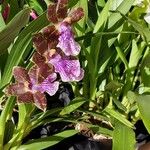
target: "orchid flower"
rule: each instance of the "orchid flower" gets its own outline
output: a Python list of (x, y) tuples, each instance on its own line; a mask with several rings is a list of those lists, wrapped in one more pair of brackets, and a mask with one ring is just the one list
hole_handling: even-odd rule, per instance
[[(57, 49), (51, 49), (47, 48), (52, 46), (48, 46), (48, 42), (45, 42), (45, 43), (41, 40), (36, 40), (36, 39), (40, 39), (41, 34), (39, 34), (35, 40), (35, 37), (34, 40), (34, 44), (37, 49), (38, 52), (37, 52), (34, 54), (32, 59), (34, 63), (38, 64), (39, 68), (40, 66), (40, 64), (46, 63), (46, 64), (54, 66), (54, 72), (60, 73), (59, 74), (63, 82), (70, 82), (83, 80), (82, 79), (84, 75), (84, 72), (82, 68), (80, 66), (80, 62), (76, 58), (72, 56), (72, 58), (69, 56), (65, 56), (65, 53), (62, 52), (61, 49), (55, 48)], [(42, 50), (42, 45), (44, 45), (43, 48)], [(43, 66), (40, 67), (43, 68)], [(38, 37), (39, 35), (39, 38)]]
[(68, 82), (79, 81), (83, 79), (84, 74), (84, 70), (80, 67), (80, 63), (79, 60), (74, 57), (71, 58), (63, 55), (61, 55), (56, 52), (50, 57), (49, 58), (49, 63), (53, 65), (55, 69), (55, 72), (59, 73), (60, 76), (62, 81), (64, 82)]
[(57, 92), (59, 85), (59, 81), (57, 81), (57, 74), (59, 74), (63, 82), (68, 82), (79, 81), (83, 79), (84, 74), (84, 70), (80, 66), (80, 62), (75, 56), (79, 54), (80, 50), (80, 46), (74, 39), (74, 35), (71, 26), (71, 24), (80, 20), (83, 16), (83, 11), (81, 7), (67, 14), (67, 8), (68, 0), (58, 0), (57, 4), (50, 5), (48, 8), (48, 20), (55, 24), (44, 28), (41, 32), (37, 33), (33, 36), (33, 44), (36, 50), (32, 57), (32, 61), (34, 64), (29, 71), (21, 67), (14, 67), (13, 72), (14, 77), (17, 82), (13, 83), (6, 88), (6, 93), (9, 95), (13, 95), (17, 96), (18, 103), (33, 103), (39, 108), (45, 111), (46, 107), (46, 99), (44, 93), (48, 93), (51, 97), (53, 95)]
[(38, 53), (42, 54), (46, 51), (52, 49), (56, 47), (58, 43), (59, 34), (55, 27), (56, 26), (51, 25), (53, 26), (48, 26), (43, 29), (42, 32), (41, 32), (34, 34), (33, 39), (33, 44), (36, 49)]
[(71, 26), (71, 24), (80, 20), (83, 16), (84, 15), (82, 7), (75, 10), (71, 11), (67, 15), (67, 8), (68, 0), (59, 0), (57, 4), (55, 4), (49, 5), (48, 10), (48, 20), (52, 22), (56, 27), (56, 29), (58, 29), (60, 35), (58, 41), (59, 39), (57, 46), (58, 47), (66, 54), (64, 55), (71, 56), (69, 55), (75, 56), (79, 54), (80, 50), (81, 49), (79, 44), (75, 41), (73, 32)]
[(59, 42), (57, 46), (58, 47), (68, 56), (73, 55), (71, 56), (75, 56), (79, 54), (81, 48), (79, 44), (74, 40), (74, 36), (70, 25), (68, 23), (64, 22), (62, 23), (61, 24), (59, 30), (60, 34), (59, 38)]
[(58, 81), (55, 81), (57, 76), (56, 73), (51, 73), (42, 83), (38, 84), (38, 76), (39, 70), (37, 66), (33, 66), (28, 73), (24, 68), (20, 67), (14, 67), (13, 72), (14, 77), (16, 81), (17, 82), (10, 85), (7, 87), (5, 92), (9, 95), (12, 95), (17, 96), (17, 101), (20, 103), (34, 103), (36, 106), (44, 111), (45, 111), (46, 107), (46, 99), (44, 93), (45, 92), (46, 92), (50, 95), (54, 95), (58, 89), (59, 83)]

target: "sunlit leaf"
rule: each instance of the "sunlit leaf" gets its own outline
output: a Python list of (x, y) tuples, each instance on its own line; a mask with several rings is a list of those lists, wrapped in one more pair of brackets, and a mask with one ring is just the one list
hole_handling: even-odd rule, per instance
[(27, 8), (23, 10), (18, 13), (6, 26), (0, 33), (0, 54), (4, 53), (10, 45), (14, 40), (15, 38), (18, 34), (21, 29), (28, 23), (30, 10), (31, 9)]
[(126, 119), (122, 114), (114, 110), (107, 107), (107, 108), (104, 109), (104, 112), (108, 113), (110, 116), (116, 119), (125, 125), (131, 128), (133, 128), (133, 124)]
[(135, 93), (131, 92), (130, 93), (130, 97), (131, 95), (133, 99), (137, 102), (141, 117), (143, 121), (145, 126), (149, 133), (150, 133), (150, 116), (149, 118), (150, 114), (150, 108), (149, 110), (150, 102), (150, 95), (136, 95)]
[(135, 134), (133, 130), (125, 125), (117, 121), (115, 123), (115, 128), (113, 132), (113, 150), (134, 150), (135, 148), (135, 142), (136, 144), (135, 138)]
[[(130, 9), (135, 0), (124, 0), (119, 6), (119, 8), (118, 6), (116, 10), (120, 12), (125, 15)], [(112, 13), (110, 17), (109, 16), (108, 28), (110, 28), (117, 23), (117, 21), (121, 19), (122, 17), (118, 12), (116, 13)]]
[[(40, 6), (40, 1), (38, 0), (26, 0), (31, 8), (37, 12), (39, 16), (40, 15), (43, 13), (43, 9), (41, 4)], [(42, 2), (43, 5), (46, 3)]]
[(31, 142), (25, 143), (26, 144), (20, 146), (18, 149), (19, 150), (34, 150), (32, 149), (36, 150), (43, 149), (54, 145), (58, 143), (64, 139), (68, 137), (72, 136), (78, 132), (74, 130), (66, 130), (68, 131), (64, 131), (49, 137), (39, 139), (30, 141)]
[(143, 26), (139, 23), (131, 19), (123, 14), (121, 15), (124, 16), (127, 20), (135, 29), (136, 30), (140, 33), (146, 42), (150, 42), (150, 32), (149, 28)]
[(69, 105), (64, 108), (60, 113), (60, 115), (63, 115), (68, 114), (72, 112), (78, 108), (86, 102), (86, 100), (85, 99), (81, 97), (78, 97), (76, 98), (69, 103)]
[(93, 33), (95, 33), (106, 23), (109, 13), (109, 8), (111, 4), (112, 0), (109, 0), (106, 4), (102, 11), (99, 15), (98, 19), (94, 28), (94, 29)]
[(148, 53), (145, 58), (144, 58), (140, 68), (141, 73), (141, 77), (142, 83), (143, 83), (145, 87), (150, 87), (150, 54), (148, 51)]

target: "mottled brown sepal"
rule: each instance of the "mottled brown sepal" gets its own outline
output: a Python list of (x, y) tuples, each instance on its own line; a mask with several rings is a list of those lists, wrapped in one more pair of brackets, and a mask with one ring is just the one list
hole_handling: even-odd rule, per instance
[(5, 89), (5, 93), (8, 95), (12, 95), (16, 96), (20, 94), (22, 94), (26, 92), (26, 87), (24, 83), (14, 83), (10, 85), (8, 85)]
[(37, 52), (35, 52), (32, 57), (32, 61), (36, 64), (38, 65), (36, 66), (42, 66), (43, 62), (44, 64), (46, 60), (45, 57), (44, 57), (40, 54)]
[(74, 10), (69, 13), (68, 18), (69, 16), (71, 20), (71, 24), (72, 23), (78, 22), (81, 18), (82, 19), (84, 15), (84, 12), (82, 8), (80, 7)]
[(48, 45), (47, 41), (44, 37), (42, 33), (36, 33), (38, 34), (34, 34), (33, 39), (32, 37), (33, 44), (37, 51), (41, 54), (43, 54), (47, 49), (48, 51)]
[(42, 31), (43, 35), (45, 38), (46, 39), (47, 39), (48, 46), (48, 50), (49, 50), (56, 47), (58, 43), (59, 33), (57, 29), (56, 30), (55, 26), (49, 26), (45, 27)]
[(44, 111), (46, 111), (47, 106), (47, 102), (44, 94), (40, 92), (36, 92), (36, 94), (35, 92), (33, 96), (34, 98), (34, 102), (36, 106), (40, 109)]
[(68, 0), (58, 0), (57, 7), (57, 11), (56, 9), (58, 19), (62, 19), (61, 20), (65, 18), (66, 16), (67, 18), (67, 12), (68, 6), (67, 8), (68, 4)]
[(33, 98), (33, 94), (32, 93), (28, 91), (29, 92), (27, 92), (23, 94), (18, 95), (17, 100), (19, 103), (33, 103), (34, 102)]
[(56, 10), (57, 4), (50, 4), (48, 7), (47, 16), (48, 20), (53, 23), (56, 24), (54, 23), (58, 23), (58, 18), (57, 17)]
[(26, 82), (30, 82), (30, 79), (28, 73), (26, 69), (22, 67), (17, 66), (13, 68), (13, 73), (14, 77), (16, 80), (17, 81), (21, 83)]

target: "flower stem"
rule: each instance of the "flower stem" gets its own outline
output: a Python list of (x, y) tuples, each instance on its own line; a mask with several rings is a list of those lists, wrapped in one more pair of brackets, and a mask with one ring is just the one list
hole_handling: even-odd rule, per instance
[(8, 116), (10, 116), (12, 111), (15, 104), (15, 102), (14, 97), (10, 97), (6, 102), (5, 106), (1, 114), (0, 119), (0, 129), (1, 127), (0, 134), (0, 150), (4, 149), (3, 148), (3, 144), (5, 129), (5, 125), (8, 118)]

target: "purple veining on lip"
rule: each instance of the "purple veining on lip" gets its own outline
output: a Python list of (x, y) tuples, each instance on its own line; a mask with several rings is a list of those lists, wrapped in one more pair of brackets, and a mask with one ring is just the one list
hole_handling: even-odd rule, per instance
[(56, 54), (49, 60), (49, 64), (50, 63), (54, 66), (55, 70), (55, 72), (59, 73), (62, 80), (62, 81), (67, 82), (79, 81), (83, 79), (84, 74), (84, 70), (80, 67), (80, 63), (79, 60), (73, 59), (75, 60), (70, 59), (66, 57), (62, 57), (61, 55), (57, 54)]
[(31, 80), (30, 84), (32, 85), (31, 88), (32, 91), (40, 91), (42, 93), (47, 92), (50, 96), (54, 95), (57, 91), (59, 86), (59, 82), (54, 80), (58, 79), (57, 78), (57, 74), (56, 73), (52, 73), (47, 76), (48, 77), (44, 79), (43, 82), (42, 81), (39, 85), (38, 82), (38, 72), (39, 74), (38, 70), (39, 68), (35, 66), (33, 69), (33, 73), (32, 71), (29, 72), (30, 82)]
[(66, 54), (64, 55), (71, 56), (69, 55), (75, 56), (79, 54), (80, 50), (81, 49), (79, 44), (75, 41), (73, 33), (70, 25), (64, 22), (62, 23), (61, 24), (59, 28), (60, 35), (58, 41), (59, 39), (59, 44), (58, 42), (57, 47), (58, 47)]
[(43, 93), (46, 92), (51, 96), (55, 94), (58, 89), (59, 85), (59, 82), (57, 81), (55, 81), (57, 77), (56, 73), (53, 73), (49, 75), (41, 84), (37, 85), (33, 85), (33, 89), (39, 91)]
[(57, 81), (55, 81), (57, 77), (56, 73), (53, 73), (48, 76), (41, 84), (37, 84), (38, 74), (38, 67), (33, 66), (31, 69), (33, 70), (28, 72), (24, 68), (20, 67), (15, 67), (13, 70), (13, 74), (17, 82), (10, 85), (6, 88), (6, 93), (10, 95), (14, 95), (17, 96), (18, 100), (18, 102), (23, 103), (32, 103), (32, 102), (39, 108), (45, 111), (46, 107), (46, 99), (44, 93), (45, 92), (52, 96), (53, 95), (57, 92), (59, 86), (59, 82)]

